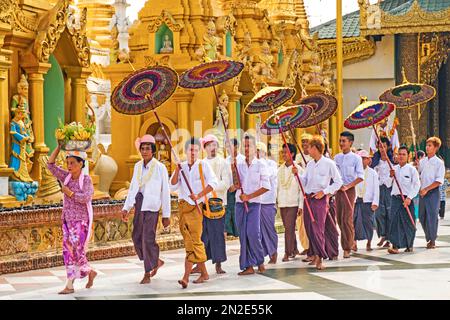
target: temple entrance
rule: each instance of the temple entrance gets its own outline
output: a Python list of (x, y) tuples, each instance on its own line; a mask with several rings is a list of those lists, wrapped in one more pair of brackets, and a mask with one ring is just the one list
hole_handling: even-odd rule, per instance
[[(151, 135), (155, 137), (156, 143), (156, 152), (155, 156), (159, 161), (165, 165), (170, 175), (172, 173), (171, 166), (171, 148), (162, 131), (162, 129), (159, 123), (154, 123), (148, 127), (146, 133)], [(170, 129), (163, 123), (164, 129), (165, 127), (166, 132), (170, 132)]]

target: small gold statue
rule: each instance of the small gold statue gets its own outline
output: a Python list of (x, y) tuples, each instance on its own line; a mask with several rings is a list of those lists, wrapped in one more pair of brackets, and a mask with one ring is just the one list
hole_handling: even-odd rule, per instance
[(199, 48), (196, 52), (197, 56), (204, 62), (209, 62), (220, 59), (221, 55), (217, 52), (219, 48), (221, 39), (216, 36), (216, 28), (215, 24), (212, 19), (208, 24), (207, 29), (207, 33), (203, 37), (204, 42), (202, 47)]
[(163, 43), (163, 47), (161, 48), (159, 53), (173, 53), (174, 49), (173, 49), (171, 40), (170, 39), (168, 34), (165, 34)]
[(261, 53), (257, 56), (258, 60), (258, 62), (254, 68), (253, 70), (255, 74), (259, 76), (264, 79), (273, 79), (275, 75), (275, 73), (273, 67), (274, 59), (270, 51), (270, 46), (265, 40), (262, 46)]

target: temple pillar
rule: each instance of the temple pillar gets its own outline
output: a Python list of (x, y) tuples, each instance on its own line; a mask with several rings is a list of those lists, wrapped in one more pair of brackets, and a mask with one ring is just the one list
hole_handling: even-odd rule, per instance
[(131, 122), (130, 144), (131, 148), (129, 157), (126, 161), (129, 171), (129, 180), (130, 182), (133, 174), (134, 165), (141, 159), (141, 157), (138, 151), (135, 147), (135, 142), (136, 138), (140, 136), (140, 131), (142, 123), (142, 116), (140, 115), (134, 115), (130, 117), (131, 121)]
[(41, 163), (40, 158), (48, 154), (49, 150), (45, 143), (44, 111), (44, 74), (46, 74), (52, 65), (48, 63), (38, 63), (34, 63), (29, 65), (25, 63), (21, 65), (25, 70), (28, 76), (29, 88), (30, 93), (29, 96), (29, 101), (30, 109), (33, 125), (33, 130), (35, 138), (34, 147), (35, 152), (34, 155), (33, 167), (30, 175), (33, 180), (38, 182), (40, 186), (42, 177), (41, 168)]
[[(417, 34), (401, 34), (396, 36), (396, 85), (401, 84), (403, 80), (402, 73), (402, 67), (404, 68), (407, 79), (411, 82), (414, 83), (418, 82), (418, 52), (417, 48), (418, 36)], [(405, 143), (409, 146), (413, 144), (409, 118), (407, 109), (397, 109), (396, 114), (400, 122), (398, 127), (399, 139), (402, 143)], [(418, 107), (411, 108), (413, 121), (415, 124), (415, 128), (418, 144), (421, 137), (417, 135), (418, 113)]]
[(87, 110), (86, 109), (87, 79), (90, 75), (92, 71), (88, 68), (78, 67), (65, 67), (65, 70), (68, 77), (71, 78), (71, 104), (70, 108), (71, 112), (71, 121), (81, 122), (84, 126), (86, 123)]
[(178, 90), (172, 97), (176, 103), (177, 107), (177, 124), (178, 129), (183, 129), (188, 130), (190, 129), (189, 122), (189, 114), (190, 104), (195, 94), (191, 91), (185, 90)]
[(7, 155), (8, 138), (10, 137), (9, 132), (9, 117), (8, 84), (8, 71), (12, 64), (8, 56), (13, 52), (2, 49), (4, 35), (0, 35), (0, 206), (16, 205), (15, 197), (9, 196), (9, 191), (8, 184), (10, 175), (13, 173), (13, 169), (8, 168), (7, 161), (8, 153)]
[(240, 122), (238, 127), (238, 117), (241, 115), (238, 115), (238, 110), (242, 93), (238, 92), (228, 93), (229, 100), (228, 111), (229, 115), (228, 124), (228, 128), (232, 130), (236, 130), (236, 134), (238, 132), (237, 131), (240, 127)]

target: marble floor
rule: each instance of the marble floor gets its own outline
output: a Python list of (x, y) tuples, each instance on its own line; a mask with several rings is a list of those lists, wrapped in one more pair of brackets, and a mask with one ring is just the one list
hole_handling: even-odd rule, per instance
[(373, 252), (365, 252), (365, 242), (359, 242), (359, 250), (349, 259), (340, 259), (336, 261), (326, 261), (326, 270), (320, 271), (302, 262), (300, 256), (289, 262), (281, 262), (284, 244), (283, 236), (279, 235), (279, 260), (277, 264), (268, 266), (265, 275), (238, 276), (239, 242), (235, 241), (227, 242), (228, 260), (223, 266), (227, 273), (223, 275), (215, 275), (214, 266), (209, 263), (210, 280), (200, 285), (190, 283), (188, 289), (182, 290), (176, 281), (182, 277), (183, 269), (184, 250), (162, 251), (161, 256), (166, 263), (149, 285), (139, 285), (143, 272), (143, 264), (135, 257), (128, 257), (92, 262), (99, 275), (92, 289), (84, 289), (86, 280), (75, 282), (76, 294), (64, 296), (56, 294), (65, 284), (65, 269), (61, 267), (0, 276), (0, 299), (6, 300), (27, 299), (64, 299), (73, 300), (100, 299), (98, 300), (148, 299), (225, 300), (229, 299), (244, 300), (260, 300), (264, 299), (279, 300), (364, 299), (450, 299), (450, 213), (445, 220), (440, 220), (438, 248), (427, 251), (422, 229), (419, 223), (414, 253), (404, 253), (397, 255), (389, 255), (385, 249), (376, 248)]

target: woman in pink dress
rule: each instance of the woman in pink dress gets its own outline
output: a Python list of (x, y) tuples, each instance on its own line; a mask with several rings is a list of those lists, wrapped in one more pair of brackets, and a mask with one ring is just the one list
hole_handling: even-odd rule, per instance
[(63, 247), (63, 258), (67, 274), (67, 280), (66, 287), (58, 294), (69, 294), (74, 293), (73, 283), (75, 279), (80, 279), (88, 276), (88, 282), (85, 287), (90, 289), (97, 274), (89, 265), (86, 255), (86, 250), (91, 233), (93, 220), (93, 213), (91, 200), (94, 192), (93, 185), (90, 176), (83, 174), (82, 170), (84, 167), (87, 156), (85, 152), (73, 151), (66, 154), (67, 171), (59, 167), (54, 163), (60, 151), (60, 146), (58, 146), (51, 155), (48, 162), (48, 168), (56, 178), (60, 181), (64, 195), (62, 215)]

